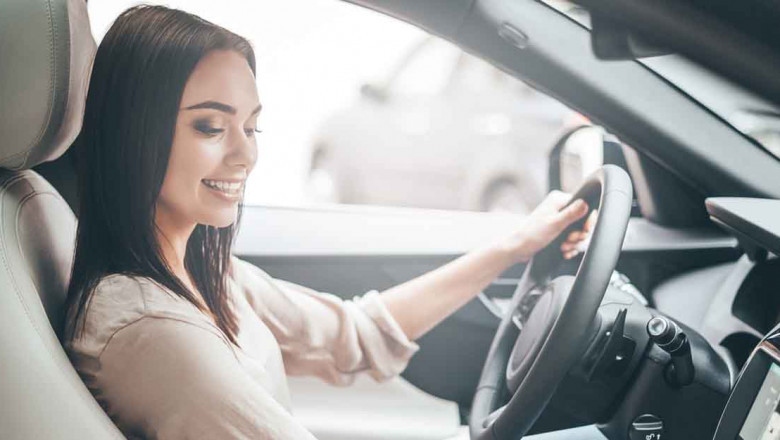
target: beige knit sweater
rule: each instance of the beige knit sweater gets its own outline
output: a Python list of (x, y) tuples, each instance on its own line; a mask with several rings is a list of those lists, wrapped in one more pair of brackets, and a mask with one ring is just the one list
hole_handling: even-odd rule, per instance
[(345, 385), (353, 381), (356, 374), (364, 372), (381, 381), (400, 373), (419, 347), (407, 338), (374, 290), (349, 301), (272, 277), (253, 265), (234, 257), (230, 279), (230, 299), (239, 321), (238, 346), (232, 344), (211, 318), (193, 305), (146, 278), (112, 275), (101, 280), (89, 305), (83, 336), (65, 343), (70, 357), (85, 382), (107, 413), (129, 438), (172, 439), (310, 439), (314, 438), (292, 417), (285, 374), (317, 376), (330, 383)]

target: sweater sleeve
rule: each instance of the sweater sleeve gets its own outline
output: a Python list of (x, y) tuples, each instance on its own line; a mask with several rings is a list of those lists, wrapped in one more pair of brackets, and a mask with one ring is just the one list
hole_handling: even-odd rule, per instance
[(271, 439), (275, 440), (314, 439), (300, 424), (242, 369), (228, 341), (217, 332), (190, 322), (174, 319), (145, 316), (127, 325), (115, 332), (99, 357), (101, 368), (97, 381), (102, 394), (99, 399), (107, 404), (109, 413), (120, 415), (116, 421), (129, 437), (152, 438), (170, 440), (202, 438), (227, 439)]
[(378, 381), (386, 380), (398, 374), (404, 369), (419, 346), (408, 338), (382, 302), (377, 291), (373, 290), (349, 300), (343, 300), (337, 296), (274, 278), (252, 264), (234, 257), (233, 262), (234, 277), (239, 284), (252, 308), (273, 333), (281, 348), (287, 373), (291, 375), (313, 375), (335, 385), (346, 385), (353, 382), (357, 374), (363, 372), (368, 374)]

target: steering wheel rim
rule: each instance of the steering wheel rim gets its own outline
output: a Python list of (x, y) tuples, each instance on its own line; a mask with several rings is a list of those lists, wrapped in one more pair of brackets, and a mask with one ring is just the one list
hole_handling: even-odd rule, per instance
[[(517, 439), (525, 435), (542, 412), (565, 375), (581, 356), (589, 341), (590, 333), (586, 331), (593, 323), (619, 256), (630, 216), (633, 191), (631, 180), (625, 170), (613, 165), (605, 165), (589, 176), (571, 199), (584, 199), (592, 210), (598, 208), (598, 217), (591, 235), (591, 242), (584, 254), (573, 280), (550, 282), (550, 278), (562, 259), (559, 247), (570, 231), (581, 228), (584, 219), (572, 225), (547, 247), (536, 254), (528, 264), (512, 298), (510, 308), (500, 323), (486, 359), (472, 404), (470, 423), (470, 437), (474, 440), (496, 440)], [(551, 307), (559, 313), (549, 323), (542, 338), (528, 358), (522, 360), (526, 365), (518, 370), (521, 377), (508, 377), (508, 363), (516, 364), (512, 358), (521, 333), (516, 323), (518, 308), (532, 290), (551, 285), (554, 292), (551, 306), (548, 300), (545, 309)], [(499, 408), (508, 388), (516, 388), (507, 404)], [(536, 309), (529, 312), (532, 320)], [(531, 331), (524, 326), (523, 332)]]

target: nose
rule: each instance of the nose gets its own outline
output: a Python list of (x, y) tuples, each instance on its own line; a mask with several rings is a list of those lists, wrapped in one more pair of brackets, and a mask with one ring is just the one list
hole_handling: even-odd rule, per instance
[(230, 147), (225, 159), (227, 164), (232, 167), (240, 167), (245, 168), (247, 174), (252, 170), (257, 160), (257, 146), (254, 136), (247, 135), (242, 129), (240, 129), (230, 142)]

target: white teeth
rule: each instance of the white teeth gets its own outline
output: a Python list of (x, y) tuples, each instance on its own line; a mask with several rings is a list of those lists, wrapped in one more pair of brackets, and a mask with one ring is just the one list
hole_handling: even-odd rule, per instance
[(238, 194), (242, 186), (242, 182), (231, 182), (211, 180), (205, 180), (204, 178), (203, 183), (212, 188), (223, 192), (229, 194), (234, 195)]

